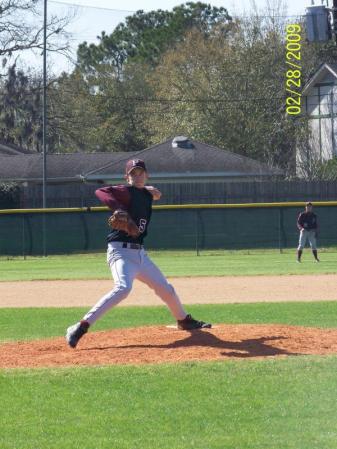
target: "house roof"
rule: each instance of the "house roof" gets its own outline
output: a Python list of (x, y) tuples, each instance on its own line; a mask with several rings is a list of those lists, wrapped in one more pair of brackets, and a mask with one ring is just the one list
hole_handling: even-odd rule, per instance
[[(136, 152), (47, 154), (47, 177), (49, 181), (59, 182), (79, 180), (80, 178), (92, 181), (123, 178), (126, 161), (133, 158), (143, 159), (152, 178), (181, 178), (213, 176), (227, 177), (272, 176), (282, 175), (283, 171), (246, 157), (193, 140), (188, 141), (193, 148), (172, 147), (172, 138), (164, 142), (149, 148)], [(41, 153), (11, 156), (0, 156), (0, 180), (31, 181), (42, 181), (43, 157)]]
[[(91, 169), (99, 168), (120, 157), (119, 153), (65, 153), (61, 154), (47, 154), (47, 176), (49, 180), (60, 181), (68, 181), (77, 180), (85, 172)], [(37, 154), (32, 154), (9, 156), (0, 156), (0, 180), (5, 181), (9, 180), (22, 181), (41, 181), (43, 170), (43, 155), (39, 153)]]
[(106, 177), (110, 174), (124, 173), (125, 162), (135, 156), (145, 161), (148, 170), (152, 177), (167, 177), (196, 175), (205, 176), (215, 175), (224, 176), (265, 176), (282, 175), (283, 171), (277, 168), (272, 168), (266, 164), (257, 161), (250, 158), (209, 145), (192, 139), (187, 139), (183, 142), (183, 137), (179, 137), (182, 143), (187, 142), (187, 145), (174, 144), (175, 139), (171, 139), (133, 154), (129, 153), (120, 153), (121, 157), (108, 165), (88, 172), (84, 174), (84, 178), (89, 179), (98, 179)]
[(302, 95), (309, 95), (311, 90), (314, 86), (322, 81), (327, 75), (327, 74), (331, 74), (337, 81), (337, 64), (325, 63), (323, 63), (314, 73), (309, 79), (305, 85), (302, 92)]

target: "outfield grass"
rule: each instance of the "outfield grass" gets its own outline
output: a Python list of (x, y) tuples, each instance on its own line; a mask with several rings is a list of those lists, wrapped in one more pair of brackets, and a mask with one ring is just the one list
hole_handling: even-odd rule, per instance
[[(296, 263), (296, 258), (294, 250), (288, 250), (281, 253), (275, 250), (265, 251), (203, 251), (198, 257), (194, 251), (157, 251), (149, 252), (150, 257), (157, 263), (166, 276), (203, 276), (250, 275), (271, 275), (337, 273), (337, 251), (320, 251), (321, 263), (316, 265), (308, 248), (303, 255), (303, 260), (301, 264)], [(83, 254), (41, 257), (30, 257), (0, 258), (0, 280), (5, 281), (38, 280), (49, 279), (109, 279), (111, 275), (106, 262), (106, 257), (104, 253), (96, 254)]]
[[(242, 304), (190, 305), (187, 310), (198, 318), (215, 323), (241, 324), (246, 323), (258, 324), (273, 323), (308, 326), (325, 328), (337, 327), (337, 301), (321, 302), (262, 303)], [(0, 341), (23, 340), (63, 336), (67, 327), (80, 319), (89, 308), (67, 308), (63, 309), (51, 308), (33, 308), (15, 309), (11, 308), (5, 309), (0, 309)], [(116, 307), (105, 315), (93, 326), (92, 331), (118, 328), (135, 327), (147, 325), (162, 325), (174, 322), (168, 310), (165, 306), (147, 307)]]
[(275, 359), (245, 362), (239, 361), (193, 363), (162, 365), (101, 367), (57, 369), (15, 370), (0, 371), (1, 394), (0, 435), (1, 449), (227, 449), (337, 449), (337, 411), (335, 397), (337, 386), (337, 357), (295, 357), (286, 359)]

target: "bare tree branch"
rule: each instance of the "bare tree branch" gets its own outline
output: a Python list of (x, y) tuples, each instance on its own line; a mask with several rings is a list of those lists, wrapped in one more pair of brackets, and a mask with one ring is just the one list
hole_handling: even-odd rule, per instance
[[(38, 0), (2, 0), (0, 7), (0, 63), (3, 68), (9, 63), (13, 63), (13, 59), (19, 53), (29, 50), (43, 50), (43, 44), (42, 10), (38, 8)], [(59, 52), (66, 56), (70, 55), (69, 43), (70, 37), (70, 33), (66, 31), (66, 27), (74, 17), (74, 15), (69, 15), (62, 17), (58, 17), (54, 15), (49, 18), (47, 26), (47, 50), (53, 52)]]

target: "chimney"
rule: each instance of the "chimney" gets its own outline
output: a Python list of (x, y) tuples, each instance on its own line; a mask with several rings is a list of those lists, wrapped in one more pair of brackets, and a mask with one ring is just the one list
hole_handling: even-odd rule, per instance
[(194, 149), (194, 145), (193, 142), (186, 137), (184, 136), (177, 136), (173, 138), (172, 143), (172, 147), (174, 148), (193, 149)]

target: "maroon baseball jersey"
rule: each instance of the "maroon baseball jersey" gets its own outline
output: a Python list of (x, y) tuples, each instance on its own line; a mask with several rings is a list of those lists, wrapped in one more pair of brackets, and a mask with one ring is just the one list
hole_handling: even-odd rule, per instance
[(118, 185), (99, 188), (95, 193), (97, 197), (113, 211), (120, 209), (126, 210), (138, 227), (140, 234), (137, 238), (133, 238), (123, 231), (114, 229), (108, 234), (107, 242), (118, 241), (136, 243), (142, 244), (146, 235), (152, 212), (152, 204), (153, 198), (151, 193), (145, 188), (140, 189), (133, 186), (125, 185)]
[(317, 215), (312, 212), (303, 212), (299, 214), (297, 222), (297, 225), (299, 229), (312, 230), (317, 230), (318, 225), (317, 220)]

